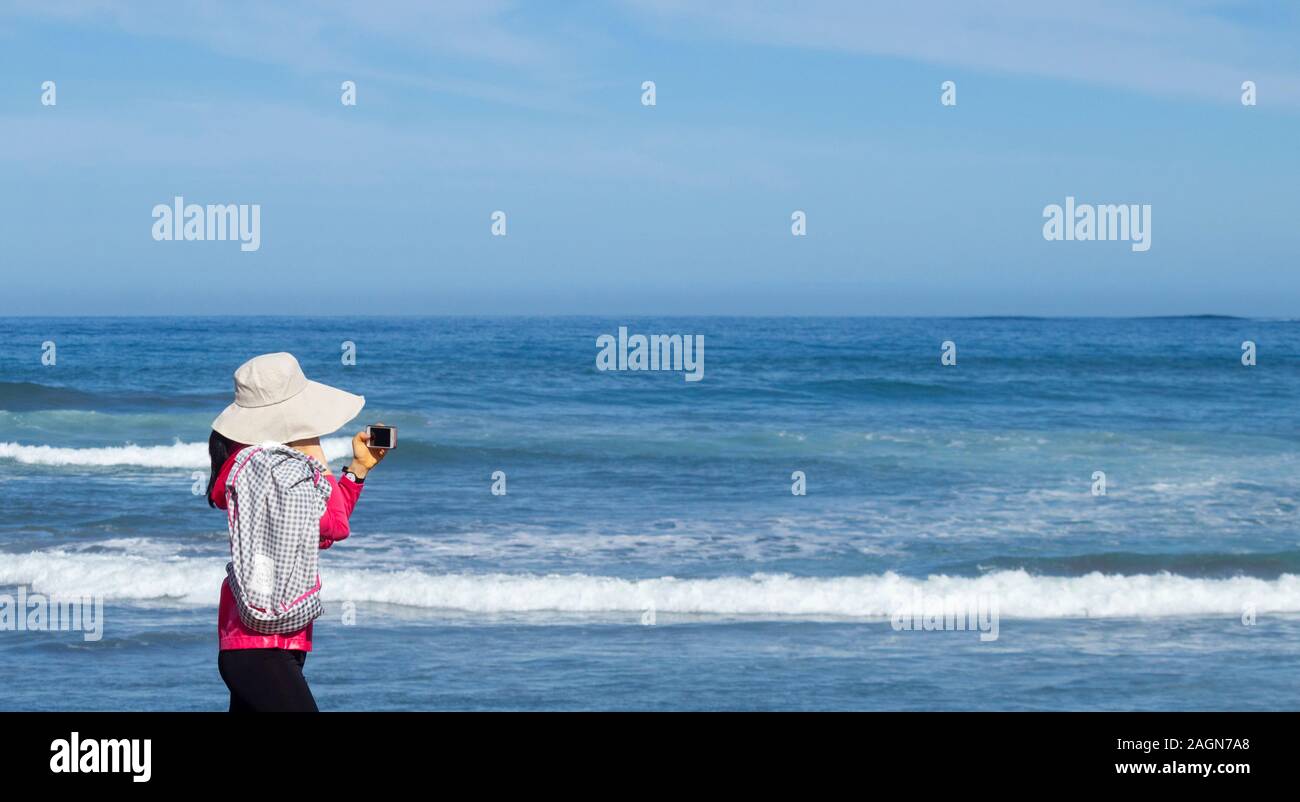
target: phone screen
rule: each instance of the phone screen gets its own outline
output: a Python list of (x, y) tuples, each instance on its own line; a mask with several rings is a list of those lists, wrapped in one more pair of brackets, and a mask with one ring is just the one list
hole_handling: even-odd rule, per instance
[(390, 427), (371, 426), (370, 429), (370, 439), (368, 445), (374, 448), (392, 448), (394, 428)]

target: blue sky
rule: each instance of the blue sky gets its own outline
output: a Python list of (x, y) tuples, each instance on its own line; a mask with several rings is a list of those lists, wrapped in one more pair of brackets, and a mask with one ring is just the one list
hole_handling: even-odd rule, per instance
[[(1300, 301), (1300, 226), (1294, 221), (1300, 153), (1300, 6), (1272, 2), (906, 3), (629, 0), (625, 2), (276, 3), (9, 2), (0, 13), (0, 314), (163, 314), (167, 313), (1128, 315), (1213, 313), (1293, 317)], [(1152, 248), (1136, 254), (1123, 242), (1047, 242), (1042, 237), (1043, 207), (1072, 195), (1082, 202), (1152, 204)], [(262, 246), (250, 254), (230, 242), (155, 242), (150, 210), (177, 195), (197, 203), (260, 203)], [(508, 237), (490, 236), (490, 214), (508, 214)], [(790, 236), (790, 213), (808, 214), (808, 236)], [(57, 81), (57, 106), (41, 106), (41, 82)], [(946, 79), (957, 82), (957, 107), (938, 102)], [(339, 103), (345, 79), (359, 87), (356, 107)], [(1240, 104), (1245, 79), (1258, 85), (1258, 106)], [(639, 103), (645, 79), (657, 84), (657, 106)]]

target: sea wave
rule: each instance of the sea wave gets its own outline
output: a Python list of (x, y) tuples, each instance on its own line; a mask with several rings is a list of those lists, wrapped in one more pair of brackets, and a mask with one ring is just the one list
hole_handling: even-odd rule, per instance
[(0, 410), (21, 411), (52, 409), (93, 409), (99, 400), (95, 395), (72, 388), (44, 385), (31, 382), (0, 382)]
[[(327, 602), (352, 601), (481, 614), (524, 613), (639, 613), (653, 608), (657, 613), (758, 619), (811, 618), (877, 619), (939, 599), (960, 604), (996, 604), (1000, 617), (1029, 619), (1239, 616), (1248, 609), (1260, 613), (1300, 613), (1300, 576), (1289, 573), (1272, 580), (1244, 577), (1206, 579), (1164, 573), (1126, 576), (1095, 573), (1074, 577), (1036, 576), (1021, 570), (998, 571), (977, 577), (907, 577), (890, 572), (863, 576), (814, 577), (774, 574), (688, 579), (669, 577), (635, 579), (583, 574), (434, 574), (412, 569), (392, 571), (332, 566), (325, 570), (323, 596)], [(0, 555), (0, 585), (28, 585), (34, 593), (98, 595), (107, 600), (169, 601), (189, 605), (214, 605), (224, 570), (224, 559), (91, 554), (56, 550)]]
[[(121, 446), (76, 448), (41, 445), (26, 445), (13, 442), (0, 442), (0, 459), (9, 459), (27, 465), (104, 467), (111, 466), (136, 466), (162, 468), (205, 468), (209, 466), (207, 442), (183, 442), (178, 440), (171, 445), (142, 446), (128, 443)], [(350, 453), (351, 447), (349, 438), (326, 438), (321, 442), (328, 460), (338, 459)]]
[(161, 409), (176, 409), (181, 410), (219, 406), (228, 403), (228, 396), (221, 394), (158, 393), (126, 390), (119, 390), (112, 393), (94, 393), (70, 387), (29, 382), (0, 382), (0, 411), (25, 412), (45, 410), (128, 410), (151, 411)]
[(1275, 579), (1288, 574), (1300, 574), (1300, 551), (1235, 553), (1203, 552), (1169, 553), (1109, 552), (1043, 557), (993, 556), (954, 567), (953, 573), (978, 574), (998, 570), (1022, 569), (1036, 575), (1056, 575), (1079, 576), (1095, 573), (1126, 575), (1168, 573), (1180, 576), (1207, 578), (1229, 578), (1240, 576), (1268, 579)]

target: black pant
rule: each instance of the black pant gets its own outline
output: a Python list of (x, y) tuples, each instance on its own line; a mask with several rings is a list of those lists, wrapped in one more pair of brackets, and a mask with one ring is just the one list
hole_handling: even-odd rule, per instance
[(306, 651), (270, 648), (221, 650), (218, 659), (219, 672), (230, 691), (230, 712), (319, 712), (302, 670), (306, 657)]

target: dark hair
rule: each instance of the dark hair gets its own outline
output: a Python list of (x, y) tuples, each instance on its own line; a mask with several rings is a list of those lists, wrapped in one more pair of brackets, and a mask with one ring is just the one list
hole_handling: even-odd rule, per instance
[(213, 429), (209, 439), (209, 451), (211, 470), (206, 493), (206, 497), (210, 507), (217, 507), (212, 498), (212, 494), (217, 478), (229, 456), (238, 452), (239, 445), (229, 440)]

